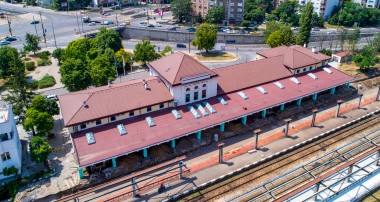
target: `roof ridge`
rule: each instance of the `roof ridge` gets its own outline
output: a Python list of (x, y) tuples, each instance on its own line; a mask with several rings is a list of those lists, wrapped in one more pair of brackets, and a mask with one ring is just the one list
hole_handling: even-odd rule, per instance
[(174, 83), (176, 79), (180, 69), (183, 61), (186, 54), (182, 52), (178, 52), (176, 53), (181, 53), (182, 54), (182, 58), (180, 63), (179, 64), (178, 70), (175, 75), (174, 78), (175, 79), (171, 82)]
[(318, 61), (320, 61), (311, 56), (296, 49), (296, 48), (293, 50), (295, 50), (300, 53), (307, 56), (308, 57), (313, 59)]
[[(73, 115), (67, 123), (68, 125), (71, 121), (76, 115), (80, 110), (81, 109), (83, 105), (82, 104), (79, 108)], [(95, 92), (91, 92), (90, 96), (88, 96), (88, 98), (83, 102), (86, 102), (91, 98), (94, 93)]]
[[(238, 66), (242, 64), (249, 64), (259, 62), (264, 62), (264, 60), (271, 60), (269, 59), (273, 60), (276, 59), (280, 57), (284, 58), (284, 54), (279, 54), (281, 55), (277, 55), (272, 57), (265, 58), (258, 60), (249, 61), (244, 63), (240, 63), (227, 66), (222, 67), (215, 69), (217, 71), (215, 72), (220, 71), (221, 71), (231, 68), (235, 66)], [(283, 64), (283, 61), (282, 62)]]

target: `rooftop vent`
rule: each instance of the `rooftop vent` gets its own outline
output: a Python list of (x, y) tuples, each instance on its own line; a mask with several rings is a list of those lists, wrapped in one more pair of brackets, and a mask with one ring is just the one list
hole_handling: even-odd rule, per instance
[(302, 84), (301, 83), (297, 78), (293, 77), (291, 78), (290, 79), (290, 80), (298, 85), (298, 84)]
[(177, 119), (181, 119), (182, 117), (177, 110), (174, 109), (171, 111), (175, 118)]
[(227, 105), (228, 104), (227, 101), (225, 101), (222, 97), (218, 97), (219, 102), (224, 105)]
[(279, 82), (274, 82), (275, 85), (281, 89), (284, 89), (286, 87), (284, 85)]
[(267, 94), (267, 91), (262, 87), (260, 86), (255, 88), (261, 92), (261, 93), (266, 94)]
[(195, 118), (197, 118), (197, 119), (201, 117), (198, 113), (192, 106), (188, 106), (189, 109)]
[(86, 133), (86, 138), (89, 145), (92, 144), (96, 143), (94, 135), (92, 132), (88, 132), (90, 133)]
[(149, 87), (147, 81), (146, 82), (144, 78), (143, 80), (143, 83), (145, 90), (149, 90)]
[(315, 80), (319, 78), (315, 75), (316, 74), (311, 73), (308, 73), (307, 75)]
[(248, 99), (248, 95), (247, 97), (244, 92), (240, 91), (241, 92), (236, 93), (244, 99), (244, 100)]
[(83, 101), (83, 106), (84, 108), (88, 108), (88, 104), (85, 102), (87, 101)]
[(209, 115), (207, 111), (204, 109), (202, 105), (198, 104), (196, 104), (196, 105), (198, 109), (203, 115), (204, 116), (205, 116)]
[(125, 128), (124, 124), (119, 124), (118, 123), (117, 128), (121, 136), (127, 134), (127, 132)]
[(152, 127), (156, 125), (153, 119), (151, 119), (153, 118), (149, 116), (145, 118), (145, 119), (150, 127)]
[(330, 74), (334, 73), (328, 68), (323, 68), (323, 70)]
[(312, 47), (312, 52), (316, 54), (317, 52), (316, 47)]
[(212, 114), (217, 112), (216, 111), (208, 102), (203, 102), (203, 103), (206, 107)]

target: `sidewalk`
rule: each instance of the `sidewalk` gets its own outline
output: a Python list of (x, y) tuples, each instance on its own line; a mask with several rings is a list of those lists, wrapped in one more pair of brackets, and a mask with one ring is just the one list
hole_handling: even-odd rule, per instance
[[(184, 162), (190, 168), (191, 172), (186, 179), (170, 182), (170, 188), (166, 193), (158, 194), (156, 188), (146, 193), (142, 193), (140, 198), (124, 198), (128, 201), (141, 200), (154, 201), (159, 201), (183, 191), (210, 181), (228, 173), (239, 169), (247, 165), (260, 160), (299, 143), (353, 120), (375, 110), (380, 108), (380, 102), (374, 102), (378, 89), (376, 88), (365, 91), (360, 109), (356, 109), (358, 101), (358, 99), (352, 99), (346, 103), (342, 104), (339, 118), (334, 118), (335, 114), (336, 106), (330, 107), (321, 111), (317, 114), (317, 127), (310, 128), (311, 116), (307, 116), (290, 124), (289, 138), (284, 138), (282, 131), (283, 127), (267, 130), (263, 129), (264, 132), (260, 135), (258, 147), (259, 145), (260, 150), (254, 153), (249, 154), (248, 151), (253, 149), (254, 139), (251, 134), (245, 134), (224, 140), (225, 145), (224, 150), (224, 164), (218, 164), (218, 150), (216, 145), (204, 147), (188, 155), (188, 160)], [(126, 190), (120, 191), (122, 192), (110, 194), (109, 198), (117, 196)], [(209, 150), (215, 148), (213, 152)]]

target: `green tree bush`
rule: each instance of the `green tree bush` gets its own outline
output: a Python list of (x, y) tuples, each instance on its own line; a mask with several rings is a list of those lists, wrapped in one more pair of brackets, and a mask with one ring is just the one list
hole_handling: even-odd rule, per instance
[(360, 68), (360, 70), (365, 72), (369, 70), (371, 66), (375, 65), (374, 48), (371, 46), (365, 46), (362, 50), (360, 54), (356, 54), (354, 57), (354, 61)]
[(92, 82), (93, 86), (98, 86), (107, 85), (108, 81), (113, 81), (115, 78), (117, 72), (116, 71), (113, 65), (110, 64), (109, 59), (104, 55), (98, 57), (90, 63), (89, 68), (89, 72)]
[(33, 52), (34, 54), (35, 55), (37, 51), (38, 51), (42, 48), (38, 46), (39, 41), (39, 37), (28, 33), (26, 33), (25, 38), (24, 50), (27, 52)]
[(60, 48), (57, 48), (53, 51), (52, 56), (53, 57), (58, 60), (58, 64), (61, 65), (62, 59), (62, 57), (64, 53), (64, 49)]
[(143, 41), (137, 44), (136, 43), (135, 49), (133, 54), (134, 56), (135, 61), (144, 63), (143, 64), (143, 65), (147, 65), (145, 64), (156, 59), (161, 56), (155, 51), (155, 45), (151, 44), (152, 43), (148, 40), (143, 40)]
[(59, 109), (58, 105), (55, 100), (49, 99), (45, 99), (47, 98), (41, 95), (36, 95), (32, 100), (31, 108), (33, 108), (37, 110), (42, 112), (46, 112), (52, 116), (54, 115), (58, 115), (59, 113)]
[(189, 15), (191, 12), (191, 1), (189, 0), (173, 0), (173, 2), (171, 4), (171, 8), (173, 8), (172, 12), (173, 16), (173, 18), (179, 21), (179, 23), (181, 23), (185, 20), (187, 20), (188, 21), (190, 17)]
[(220, 6), (213, 6), (208, 12), (205, 18), (205, 21), (208, 23), (215, 24), (219, 24), (223, 22), (225, 15), (224, 11), (224, 7)]
[(32, 61), (31, 62), (27, 62), (26, 61), (25, 66), (28, 71), (34, 71), (36, 67), (35, 64), (36, 63)]
[(217, 30), (216, 26), (211, 24), (205, 23), (204, 23), (200, 25), (196, 31), (195, 35), (195, 39), (192, 42), (193, 45), (197, 47), (198, 50), (202, 50), (204, 49), (208, 54), (214, 47), (216, 42), (217, 34)]
[(117, 32), (113, 29), (108, 29), (104, 27), (101, 27), (99, 33), (98, 32), (96, 36), (92, 41), (92, 46), (95, 47), (100, 50), (105, 50), (108, 48), (110, 48), (115, 52), (123, 48), (122, 42), (120, 36), (118, 32)]
[(89, 86), (91, 85), (91, 78), (89, 72), (89, 70), (85, 64), (80, 59), (68, 58), (63, 62), (59, 70), (61, 75), (61, 81), (65, 86), (69, 92), (72, 92), (85, 89)]
[(299, 46), (300, 45), (308, 44), (310, 36), (312, 15), (313, 13), (313, 4), (312, 2), (308, 2), (305, 8), (302, 12), (299, 23), (300, 27), (299, 31), (297, 35), (296, 42)]
[(32, 161), (34, 161), (38, 163), (42, 163), (42, 162), (46, 161), (49, 155), (52, 151), (52, 150), (46, 138), (44, 137), (43, 137), (36, 136), (32, 138), (29, 144), (31, 156)]
[[(29, 108), (26, 112), (26, 118), (23, 124), (24, 129), (28, 131), (32, 131), (34, 136), (36, 135), (40, 136), (44, 136), (53, 129), (54, 125), (54, 121), (52, 117), (49, 113), (39, 111), (33, 108)], [(36, 133), (35, 129), (36, 128), (38, 133)]]

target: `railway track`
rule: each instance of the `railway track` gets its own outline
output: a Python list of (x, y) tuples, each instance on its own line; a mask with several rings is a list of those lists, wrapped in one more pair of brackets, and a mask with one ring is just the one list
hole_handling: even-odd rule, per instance
[[(307, 180), (314, 175), (318, 175), (340, 163), (338, 161), (327, 165), (321, 166), (322, 162), (318, 162), (303, 169), (298, 169), (293, 173), (286, 177), (279, 179), (276, 182), (266, 183), (270, 180), (294, 169), (300, 165), (305, 164), (305, 160), (311, 161), (333, 149), (337, 148), (350, 141), (356, 139), (363, 137), (365, 135), (359, 133), (370, 128), (379, 125), (380, 119), (377, 114), (365, 118), (349, 126), (343, 128), (337, 131), (321, 137), (310, 143), (296, 148), (273, 159), (256, 165), (252, 168), (241, 172), (233, 176), (225, 178), (217, 183), (198, 190), (190, 195), (186, 195), (181, 197), (180, 201), (211, 201), (220, 200), (224, 201), (234, 198), (230, 195), (240, 196), (246, 194), (243, 190), (247, 190), (253, 187), (261, 187), (241, 200), (243, 201), (260, 196), (262, 196), (253, 201), (266, 201), (271, 200), (285, 192), (291, 188), (286, 186), (275, 188), (279, 184), (284, 183), (292, 179), (292, 176), (304, 176), (298, 179), (301, 181), (293, 183), (301, 183)], [(316, 167), (317, 168), (312, 175), (307, 176), (303, 174)], [(367, 147), (363, 147), (357, 151), (353, 151), (351, 155), (364, 151)], [(340, 154), (335, 153), (325, 160), (336, 158)], [(349, 156), (338, 157), (341, 158), (349, 158)], [(273, 192), (267, 191), (276, 188)], [(342, 147), (349, 150), (352, 148)], [(345, 149), (339, 152), (345, 152)], [(352, 147), (359, 145), (352, 145)], [(361, 144), (359, 141), (357, 144)], [(266, 186), (261, 185), (266, 184)]]

